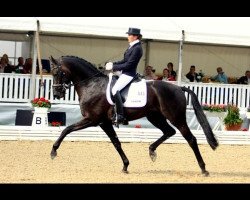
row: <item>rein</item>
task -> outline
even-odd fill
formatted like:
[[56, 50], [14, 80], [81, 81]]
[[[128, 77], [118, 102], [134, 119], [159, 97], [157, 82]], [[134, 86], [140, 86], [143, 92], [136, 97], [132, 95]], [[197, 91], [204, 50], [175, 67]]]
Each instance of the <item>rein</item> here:
[[[96, 76], [102, 73], [103, 72], [98, 71], [100, 72], [98, 72], [92, 76], [84, 80], [78, 82], [74, 84], [72, 83], [68, 85], [67, 86], [67, 87], [72, 86], [78, 85], [78, 84], [86, 82], [90, 80]], [[65, 85], [66, 85], [66, 84], [65, 83]]]

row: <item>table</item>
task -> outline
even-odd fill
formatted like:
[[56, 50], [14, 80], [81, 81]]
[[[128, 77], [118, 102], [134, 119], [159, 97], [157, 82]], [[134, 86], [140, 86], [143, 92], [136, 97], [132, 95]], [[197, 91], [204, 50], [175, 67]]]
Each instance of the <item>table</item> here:
[[218, 122], [216, 123], [213, 129], [213, 131], [218, 130], [219, 130], [219, 128], [222, 130], [224, 130], [224, 125], [223, 121], [227, 113], [228, 112], [216, 112], [204, 111], [205, 115], [208, 117], [215, 117], [219, 118]]

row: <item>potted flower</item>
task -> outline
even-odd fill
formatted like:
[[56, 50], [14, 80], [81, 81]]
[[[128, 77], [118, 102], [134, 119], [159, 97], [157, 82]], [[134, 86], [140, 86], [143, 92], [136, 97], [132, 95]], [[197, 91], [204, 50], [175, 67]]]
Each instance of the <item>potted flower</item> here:
[[50, 126], [54, 126], [58, 127], [62, 125], [62, 122], [58, 121], [51, 121], [53, 122], [49, 123]]
[[42, 126], [40, 127], [48, 126], [48, 117], [47, 112], [48, 114], [48, 109], [51, 108], [51, 104], [49, 100], [47, 100], [43, 97], [39, 98], [35, 98], [32, 100], [31, 101], [32, 106], [33, 106], [35, 111], [34, 112], [32, 123], [32, 126]]
[[220, 119], [222, 125], [222, 121], [226, 113], [227, 107], [227, 106], [223, 104], [219, 105], [211, 104], [204, 104], [203, 103], [202, 108], [205, 112], [205, 114], [209, 117], [219, 117]]
[[32, 100], [31, 101], [32, 106], [36, 108], [36, 107], [45, 108], [51, 108], [51, 104], [49, 100], [47, 100], [43, 97], [39, 98], [35, 98]]
[[239, 108], [237, 106], [233, 105], [228, 105], [228, 111], [226, 116], [223, 121], [225, 125], [226, 130], [233, 130], [235, 131], [240, 130], [241, 126], [243, 122], [242, 118], [240, 117]]
[[207, 104], [203, 104], [202, 107], [203, 110], [211, 112], [226, 112], [227, 108], [227, 106], [222, 104], [220, 105], [216, 105], [210, 104], [212, 105]]

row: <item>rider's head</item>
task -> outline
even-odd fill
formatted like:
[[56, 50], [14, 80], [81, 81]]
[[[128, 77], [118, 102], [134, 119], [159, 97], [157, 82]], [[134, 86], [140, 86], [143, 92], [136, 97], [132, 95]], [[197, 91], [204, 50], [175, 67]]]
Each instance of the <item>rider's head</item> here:
[[140, 29], [136, 28], [130, 28], [129, 27], [128, 32], [126, 32], [128, 35], [128, 41], [131, 42], [132, 42], [138, 39], [141, 40], [142, 36], [140, 32]]

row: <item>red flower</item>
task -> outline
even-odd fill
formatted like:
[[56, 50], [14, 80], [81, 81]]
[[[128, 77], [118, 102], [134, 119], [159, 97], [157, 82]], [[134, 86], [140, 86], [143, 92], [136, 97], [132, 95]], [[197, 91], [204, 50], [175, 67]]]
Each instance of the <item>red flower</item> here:
[[62, 124], [62, 122], [54, 121], [53, 121], [49, 124], [52, 126], [61, 126]]
[[142, 126], [140, 124], [136, 124], [135, 127], [136, 128], [141, 128]]
[[51, 104], [49, 100], [47, 100], [43, 97], [39, 98], [35, 98], [32, 100], [31, 101], [32, 106], [34, 107], [38, 107], [51, 108]]
[[202, 107], [203, 110], [206, 110], [212, 112], [226, 112], [227, 108], [227, 106], [222, 104], [218, 105], [210, 104], [212, 105], [207, 104], [203, 104]]

